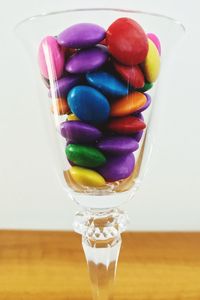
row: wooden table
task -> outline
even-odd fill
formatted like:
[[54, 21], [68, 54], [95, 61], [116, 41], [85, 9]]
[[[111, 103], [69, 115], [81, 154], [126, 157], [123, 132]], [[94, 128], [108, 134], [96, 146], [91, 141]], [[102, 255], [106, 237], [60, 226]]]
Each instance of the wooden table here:
[[[80, 236], [70, 232], [45, 232], [23, 231], [0, 231], [0, 300], [87, 300], [91, 299], [90, 290], [86, 265], [83, 254], [80, 247]], [[123, 235], [123, 245], [121, 253], [114, 295], [114, 300], [183, 300], [200, 300], [200, 233], [127, 233]]]

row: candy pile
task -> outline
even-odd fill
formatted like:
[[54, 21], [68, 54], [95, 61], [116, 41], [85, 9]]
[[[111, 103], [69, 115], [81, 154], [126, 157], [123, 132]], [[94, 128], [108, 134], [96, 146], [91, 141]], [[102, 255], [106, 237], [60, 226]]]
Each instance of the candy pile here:
[[44, 81], [49, 90], [49, 96], [55, 100], [51, 109], [53, 113], [60, 115], [67, 115], [67, 119], [60, 124], [60, 132], [67, 142], [65, 153], [71, 166], [68, 173], [75, 184], [82, 186], [99, 188], [107, 183], [122, 180], [129, 177], [133, 172], [135, 164], [134, 152], [139, 148], [139, 142], [146, 126], [141, 113], [151, 105], [151, 97], [145, 92], [151, 88], [158, 77], [160, 66], [160, 57], [161, 49], [158, 37], [152, 33], [146, 34], [140, 25], [134, 20], [127, 18], [119, 18], [111, 24], [107, 31], [98, 25], [89, 23], [76, 24], [66, 29], [56, 37], [48, 36], [43, 39], [40, 45], [38, 55], [40, 70]]

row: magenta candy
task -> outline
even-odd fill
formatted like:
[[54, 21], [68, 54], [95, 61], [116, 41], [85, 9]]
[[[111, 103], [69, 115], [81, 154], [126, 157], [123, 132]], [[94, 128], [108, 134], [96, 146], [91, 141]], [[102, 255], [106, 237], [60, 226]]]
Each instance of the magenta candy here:
[[[76, 85], [80, 83], [81, 77], [78, 75], [72, 75], [70, 74], [54, 82], [54, 92], [56, 97], [62, 97], [66, 98], [68, 93], [71, 89], [72, 88]], [[51, 97], [51, 89], [49, 92], [49, 96]]]
[[58, 43], [63, 46], [71, 48], [85, 48], [93, 46], [102, 41], [105, 37], [106, 33], [104, 29], [100, 26], [95, 24], [89, 23], [81, 23], [73, 25], [66, 29], [58, 35]]
[[130, 176], [133, 171], [135, 164], [135, 159], [133, 154], [131, 152], [130, 154], [112, 157], [107, 157], [107, 160], [105, 164], [97, 169], [98, 172], [104, 177], [106, 181], [110, 181], [111, 182], [119, 180], [124, 179]]
[[53, 80], [58, 79], [62, 76], [64, 68], [64, 59], [65, 53], [64, 55], [64, 50], [57, 42], [56, 38], [55, 38], [51, 36], [48, 36], [44, 38], [40, 44], [38, 54], [38, 61], [40, 69], [41, 74], [46, 78], [49, 79], [52, 77]]
[[92, 71], [97, 69], [103, 65], [106, 61], [108, 57], [107, 47], [100, 45], [94, 47], [82, 50], [79, 51], [69, 58], [65, 66], [65, 70], [70, 73], [75, 74], [84, 73]]
[[161, 44], [159, 38], [153, 33], [148, 33], [147, 36], [155, 45], [158, 50], [159, 54], [161, 55]]

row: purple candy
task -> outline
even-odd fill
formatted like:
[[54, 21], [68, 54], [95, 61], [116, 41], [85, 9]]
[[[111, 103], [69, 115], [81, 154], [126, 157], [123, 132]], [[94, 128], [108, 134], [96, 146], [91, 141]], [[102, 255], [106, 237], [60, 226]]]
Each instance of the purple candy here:
[[101, 41], [105, 38], [106, 33], [104, 29], [98, 25], [90, 23], [81, 23], [73, 25], [66, 29], [58, 35], [57, 40], [60, 45], [71, 48], [85, 48], [90, 47], [95, 45]]
[[[54, 90], [56, 98], [57, 97], [65, 97], [66, 99], [67, 94], [75, 85], [79, 84], [80, 80], [80, 76], [76, 75], [73, 75], [69, 74], [67, 76], [56, 81], [55, 80], [54, 86]], [[51, 97], [51, 89], [49, 92], [49, 97]]]
[[138, 112], [140, 113], [136, 112], [134, 112], [133, 116], [138, 118], [142, 120], [143, 121], [144, 121], [144, 117], [143, 117], [142, 113]]
[[98, 143], [97, 147], [101, 150], [106, 153], [109, 153], [117, 155], [121, 155], [130, 153], [135, 151], [139, 148], [139, 144], [138, 143], [135, 139], [131, 137], [121, 136], [118, 136], [114, 137], [108, 137], [104, 138]]
[[[54, 90], [56, 97], [66, 97], [68, 92], [75, 86], [80, 83], [80, 76], [76, 75], [69, 74], [69, 75], [54, 82]], [[51, 91], [49, 91], [49, 95], [51, 98]]]
[[139, 131], [131, 136], [139, 143], [142, 137], [143, 133], [143, 131]]
[[[143, 134], [143, 130], [139, 131], [132, 135], [133, 138], [139, 143], [141, 139]], [[138, 112], [140, 113], [135, 112], [134, 115], [136, 117], [144, 121], [144, 117], [143, 117], [142, 113]]]
[[60, 127], [61, 135], [72, 142], [77, 143], [93, 143], [97, 141], [102, 135], [101, 131], [95, 127], [89, 124], [79, 121], [67, 121], [62, 123], [61, 123]]
[[145, 104], [143, 105], [145, 106], [143, 106], [134, 113], [140, 113], [147, 109], [150, 105], [151, 103], [151, 98], [149, 94], [145, 93], [143, 94], [146, 96], [147, 100]]
[[126, 178], [130, 176], [134, 168], [135, 164], [135, 159], [133, 154], [131, 152], [130, 154], [107, 158], [107, 162], [96, 170], [104, 177], [106, 181], [111, 181], [111, 182], [119, 180]]
[[99, 45], [92, 48], [81, 50], [76, 53], [69, 58], [65, 66], [65, 70], [70, 73], [75, 74], [84, 73], [92, 71], [97, 69], [103, 65], [106, 61], [108, 57], [107, 47], [100, 45]]

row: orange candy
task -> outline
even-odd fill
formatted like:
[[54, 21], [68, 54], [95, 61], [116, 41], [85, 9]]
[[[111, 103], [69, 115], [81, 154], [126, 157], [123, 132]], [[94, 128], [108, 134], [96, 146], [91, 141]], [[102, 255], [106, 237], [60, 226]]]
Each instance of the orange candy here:
[[[68, 107], [67, 100], [64, 98], [60, 98], [56, 99], [56, 114], [60, 115], [64, 115], [70, 112], [69, 105]], [[52, 103], [51, 108], [51, 112], [54, 113], [54, 107]]]
[[110, 115], [115, 117], [126, 116], [135, 112], [143, 106], [144, 106], [147, 100], [146, 96], [142, 93], [138, 92], [134, 92], [112, 103], [111, 107], [111, 111]]

